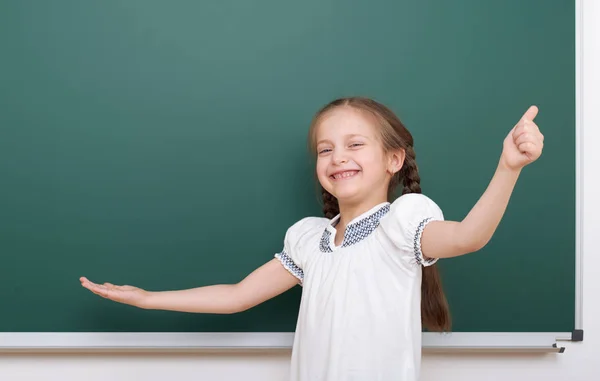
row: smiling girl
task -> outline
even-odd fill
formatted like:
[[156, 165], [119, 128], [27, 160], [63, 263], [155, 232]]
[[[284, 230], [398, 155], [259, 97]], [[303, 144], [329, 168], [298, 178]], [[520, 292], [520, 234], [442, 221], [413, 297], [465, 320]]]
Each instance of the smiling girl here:
[[[280, 294], [299, 283], [303, 288], [292, 354], [291, 381], [386, 380], [417, 381], [420, 373], [422, 326], [434, 331], [449, 331], [450, 316], [436, 267], [437, 260], [476, 252], [487, 244], [500, 222], [522, 168], [540, 157], [543, 146], [543, 136], [533, 121], [538, 111], [536, 106], [530, 107], [506, 137], [496, 171], [487, 189], [462, 221], [445, 221], [441, 210], [433, 200], [422, 194], [411, 134], [391, 110], [374, 100], [355, 97], [335, 100], [320, 110], [313, 119], [309, 132], [312, 150], [316, 158], [316, 173], [322, 189], [325, 217], [306, 217], [287, 229], [281, 252], [236, 284], [215, 285], [175, 291], [150, 292], [136, 287], [94, 283], [82, 276], [82, 285], [102, 297], [143, 308], [203, 313], [233, 313], [246, 310]], [[402, 186], [402, 195], [393, 200], [397, 186]]]

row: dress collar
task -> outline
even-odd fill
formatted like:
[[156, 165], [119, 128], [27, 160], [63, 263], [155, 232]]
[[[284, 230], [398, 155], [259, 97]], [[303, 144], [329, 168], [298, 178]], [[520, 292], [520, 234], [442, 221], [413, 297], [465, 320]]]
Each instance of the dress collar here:
[[[348, 226], [359, 223], [365, 219], [369, 217], [374, 214], [382, 208], [391, 204], [388, 202], [384, 202], [375, 206], [369, 210], [356, 217], [349, 222]], [[334, 228], [338, 224], [341, 214], [337, 214], [336, 216], [332, 218], [328, 226], [329, 227]]]
[[390, 210], [390, 202], [384, 202], [379, 204], [350, 221], [347, 225], [342, 244], [338, 247], [335, 246], [335, 237], [338, 232], [335, 228], [340, 218], [340, 214], [331, 219], [330, 223], [326, 227], [323, 233], [320, 244], [320, 248], [322, 252], [331, 252], [342, 247], [346, 247], [362, 241], [376, 229], [379, 224], [380, 219]]

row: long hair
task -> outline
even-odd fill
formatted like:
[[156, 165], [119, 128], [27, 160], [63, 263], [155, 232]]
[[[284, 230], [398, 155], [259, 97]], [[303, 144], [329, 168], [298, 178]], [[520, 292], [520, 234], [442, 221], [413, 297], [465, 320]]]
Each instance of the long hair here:
[[[309, 132], [309, 143], [312, 153], [316, 152], [315, 146], [316, 138], [316, 128], [325, 114], [337, 107], [349, 107], [366, 113], [370, 116], [375, 118], [380, 131], [384, 149], [387, 152], [401, 149], [405, 151], [405, 159], [402, 169], [391, 178], [388, 190], [388, 200], [392, 200], [398, 185], [402, 184], [402, 194], [413, 193], [421, 193], [420, 178], [416, 161], [413, 137], [400, 120], [389, 108], [371, 99], [359, 97], [350, 97], [334, 100], [319, 110], [312, 120]], [[431, 331], [450, 331], [451, 321], [448, 304], [443, 290], [437, 264], [427, 266], [422, 268], [421, 297], [421, 317], [422, 325]], [[323, 211], [326, 218], [332, 218], [339, 214], [339, 207], [337, 199], [322, 187]]]

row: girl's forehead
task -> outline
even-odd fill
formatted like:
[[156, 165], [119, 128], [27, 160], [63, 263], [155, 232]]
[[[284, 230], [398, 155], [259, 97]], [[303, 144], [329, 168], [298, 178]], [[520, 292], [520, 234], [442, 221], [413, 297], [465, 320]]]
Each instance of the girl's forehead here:
[[376, 137], [376, 127], [373, 119], [366, 116], [364, 112], [348, 107], [338, 107], [323, 116], [316, 129], [316, 135], [317, 141], [324, 139], [330, 139], [347, 135], [363, 135], [369, 137]]

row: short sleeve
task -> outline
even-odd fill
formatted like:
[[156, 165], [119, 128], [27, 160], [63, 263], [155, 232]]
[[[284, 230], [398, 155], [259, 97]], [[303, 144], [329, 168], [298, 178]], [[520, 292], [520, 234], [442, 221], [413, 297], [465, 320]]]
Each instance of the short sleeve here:
[[275, 254], [275, 258], [277, 258], [288, 271], [298, 279], [300, 284], [303, 282], [304, 276], [305, 250], [303, 250], [302, 239], [306, 234], [315, 224], [315, 218], [307, 217], [297, 222], [288, 229], [285, 235], [283, 249], [281, 252]]
[[440, 208], [433, 200], [422, 194], [412, 193], [403, 195], [397, 199], [391, 204], [390, 211], [380, 222], [383, 232], [394, 245], [410, 263], [428, 266], [437, 262], [438, 258], [426, 258], [421, 251], [421, 236], [425, 227], [429, 222], [437, 220], [444, 220], [443, 214]]

